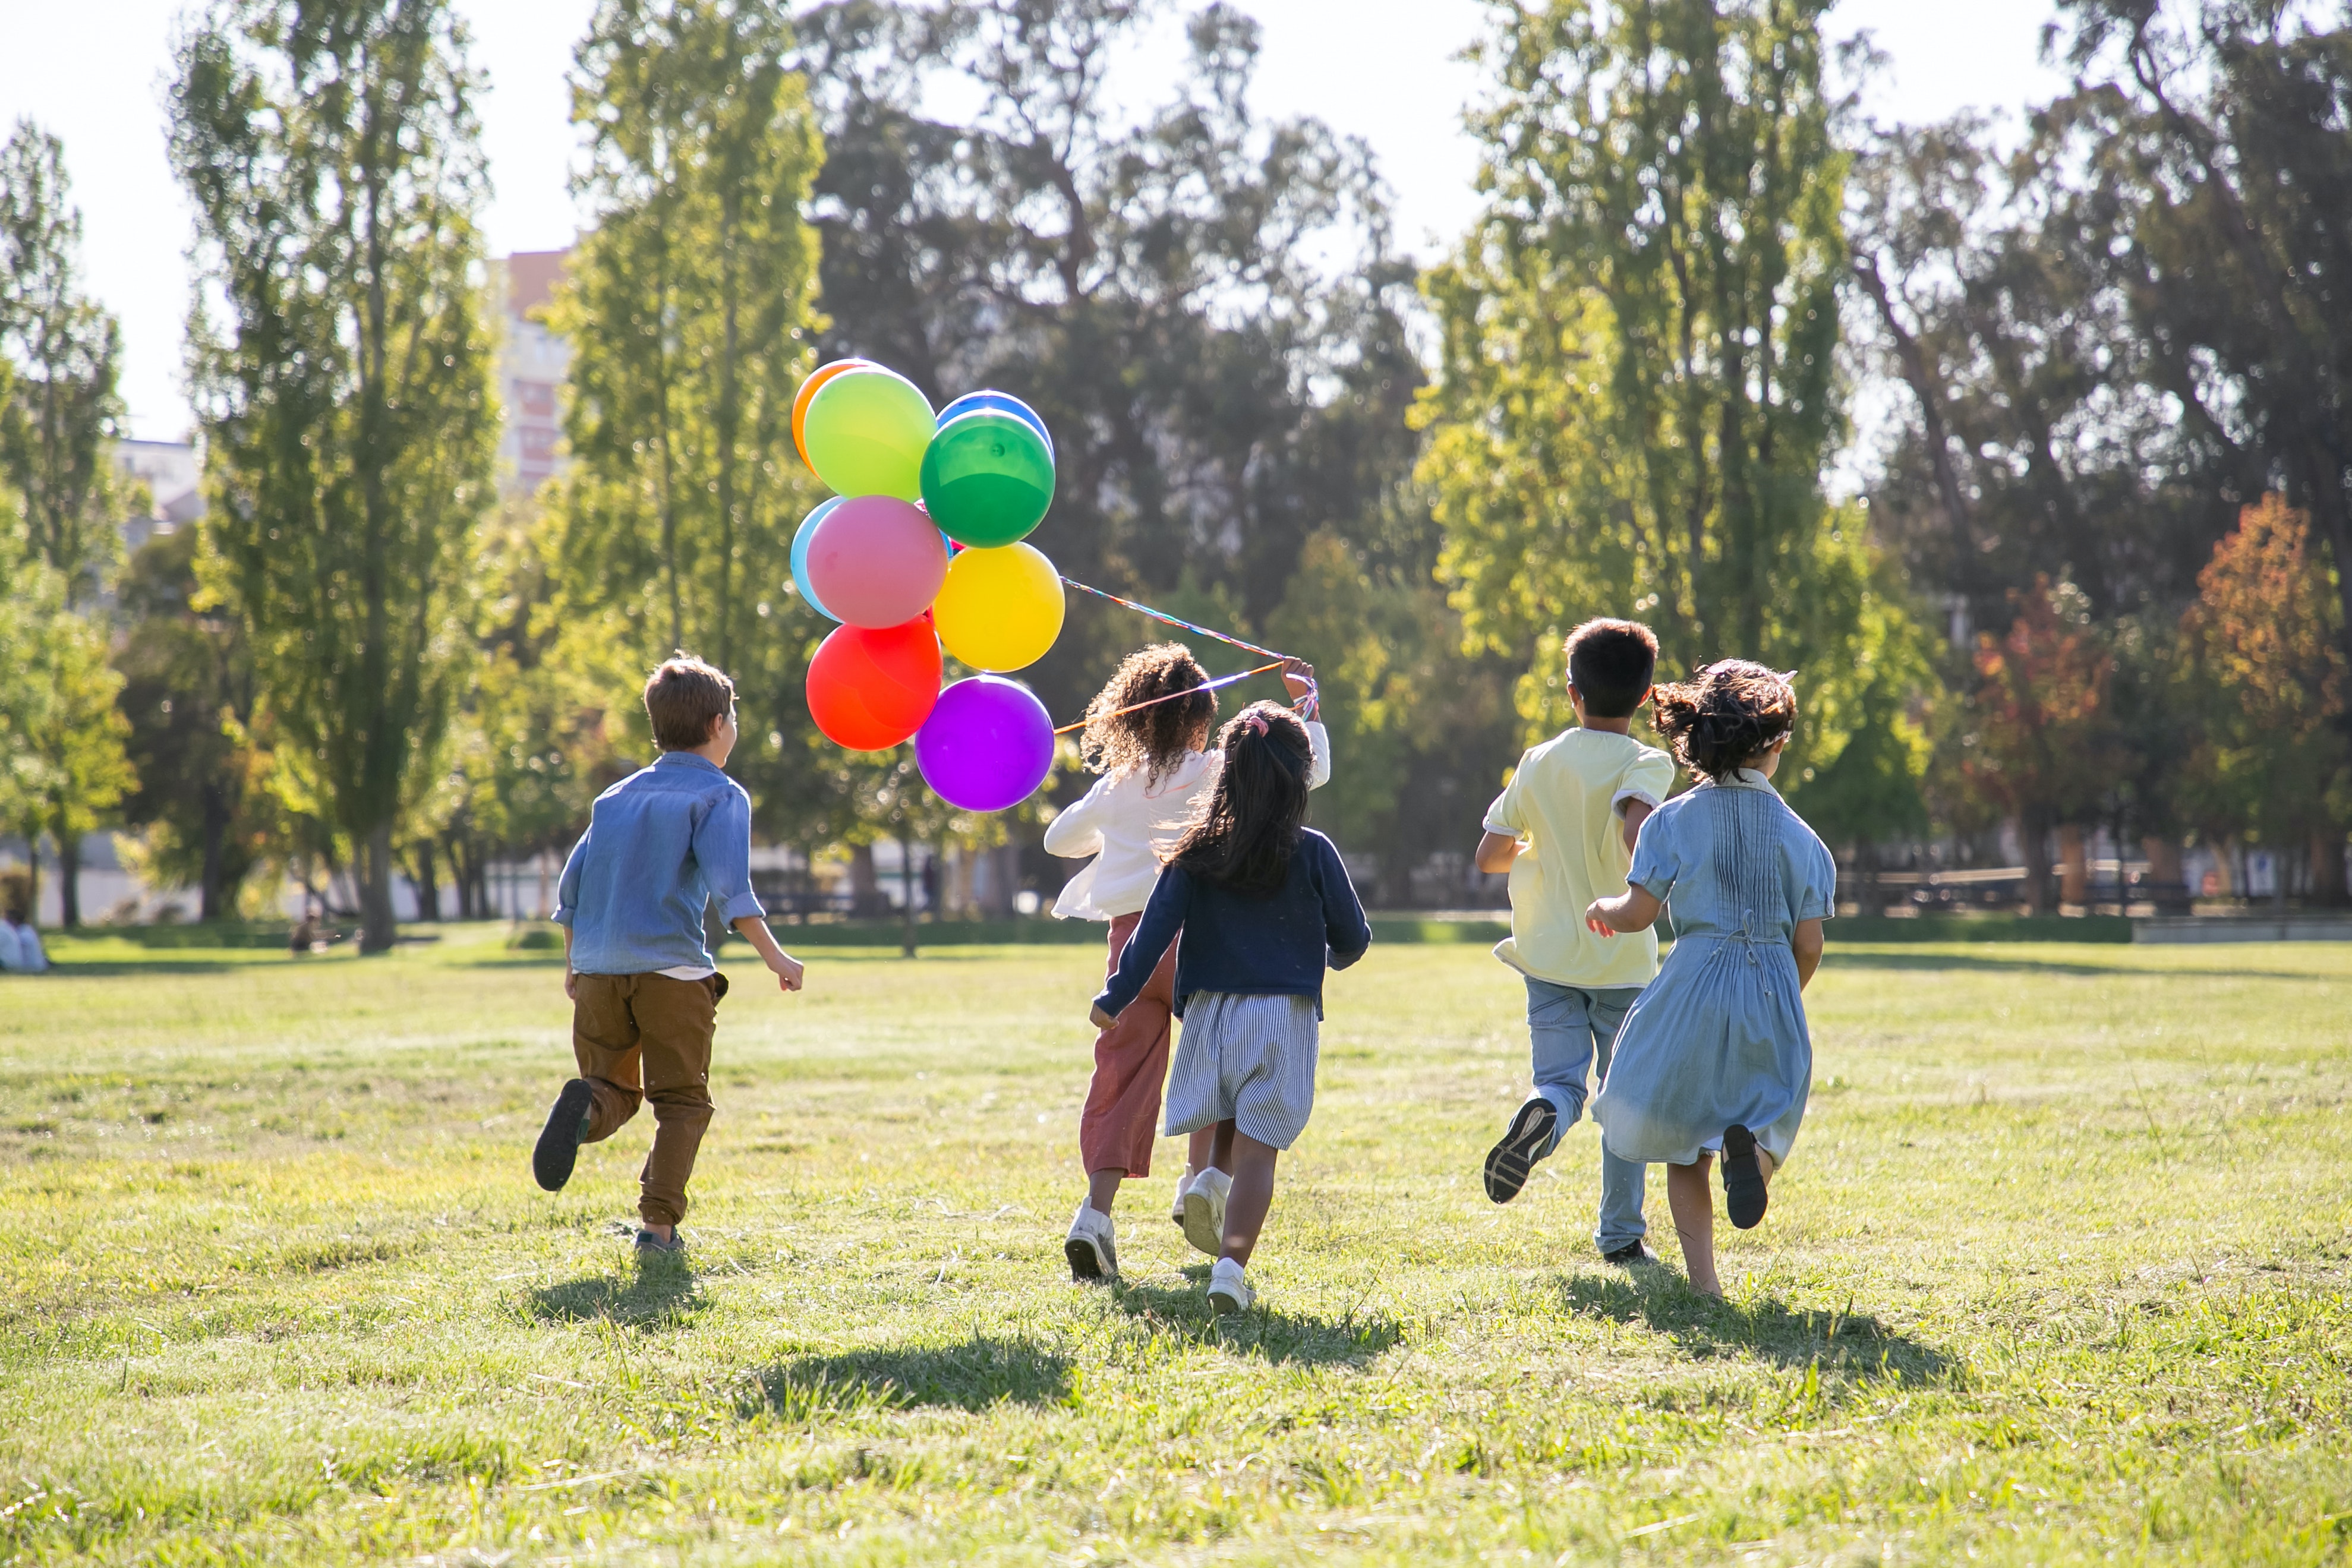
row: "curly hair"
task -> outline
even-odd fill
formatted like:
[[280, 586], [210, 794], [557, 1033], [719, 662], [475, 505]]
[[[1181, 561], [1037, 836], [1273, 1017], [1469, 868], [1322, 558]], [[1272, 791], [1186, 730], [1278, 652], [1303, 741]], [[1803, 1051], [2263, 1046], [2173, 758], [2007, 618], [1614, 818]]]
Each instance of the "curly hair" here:
[[1166, 860], [1194, 876], [1247, 894], [1268, 896], [1281, 889], [1306, 817], [1312, 752], [1307, 728], [1291, 709], [1273, 702], [1253, 703], [1225, 726], [1217, 739], [1224, 758], [1216, 783]]
[[1669, 740], [1679, 761], [1694, 770], [1718, 781], [1792, 732], [1799, 711], [1790, 673], [1783, 674], [1748, 660], [1726, 660], [1703, 667], [1692, 681], [1656, 686], [1654, 721], [1658, 731]]
[[[1187, 647], [1171, 642], [1145, 647], [1128, 656], [1088, 706], [1079, 747], [1086, 768], [1099, 774], [1143, 771], [1149, 783], [1157, 784], [1197, 745], [1217, 716], [1215, 693], [1204, 689], [1210, 678]], [[1152, 705], [1122, 715], [1118, 710], [1146, 703]]]

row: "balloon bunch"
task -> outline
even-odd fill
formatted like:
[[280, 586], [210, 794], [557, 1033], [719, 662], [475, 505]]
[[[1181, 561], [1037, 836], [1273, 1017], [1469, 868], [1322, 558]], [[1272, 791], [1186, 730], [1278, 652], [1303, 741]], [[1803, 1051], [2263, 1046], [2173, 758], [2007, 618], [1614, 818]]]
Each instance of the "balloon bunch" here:
[[[873, 752], [914, 739], [919, 768], [936, 794], [961, 810], [996, 810], [1016, 804], [1038, 789], [1052, 766], [1055, 730], [1045, 706], [1025, 685], [1001, 676], [1040, 659], [1059, 637], [1066, 609], [1062, 580], [1051, 561], [1023, 540], [1042, 520], [1055, 494], [1055, 447], [1042, 419], [1021, 401], [998, 392], [971, 392], [935, 413], [911, 381], [869, 361], [845, 360], [820, 367], [800, 388], [793, 413], [793, 432], [803, 460], [835, 492], [802, 522], [792, 545], [791, 571], [803, 600], [840, 626], [821, 643], [806, 674], [806, 698], [817, 728], [845, 748]], [[982, 674], [941, 688], [942, 648]]]

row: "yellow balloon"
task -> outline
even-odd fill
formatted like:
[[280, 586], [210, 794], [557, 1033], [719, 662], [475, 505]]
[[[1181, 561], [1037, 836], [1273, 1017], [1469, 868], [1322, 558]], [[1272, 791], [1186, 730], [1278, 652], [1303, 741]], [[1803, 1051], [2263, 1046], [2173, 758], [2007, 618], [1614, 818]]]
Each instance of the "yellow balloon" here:
[[1023, 542], [1000, 548], [963, 549], [955, 556], [932, 608], [940, 640], [949, 653], [976, 669], [998, 674], [1024, 667], [1044, 655], [1054, 644], [1064, 622], [1066, 607], [1063, 585], [1055, 566], [1040, 551]]

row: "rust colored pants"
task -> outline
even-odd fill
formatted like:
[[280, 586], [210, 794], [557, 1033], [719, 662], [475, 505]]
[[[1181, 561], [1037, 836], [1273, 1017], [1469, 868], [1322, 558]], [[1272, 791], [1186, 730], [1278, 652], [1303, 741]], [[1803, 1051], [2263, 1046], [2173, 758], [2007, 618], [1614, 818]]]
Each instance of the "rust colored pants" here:
[[[1120, 1168], [1132, 1177], [1149, 1176], [1169, 1061], [1177, 945], [1173, 942], [1134, 1001], [1097, 1037], [1094, 1049], [1095, 1067], [1080, 1119], [1079, 1145], [1086, 1172]], [[1116, 916], [1109, 926], [1108, 971], [1115, 974], [1127, 940], [1141, 918], [1140, 912]]]
[[649, 1099], [656, 1121], [652, 1148], [641, 1173], [640, 1215], [647, 1224], [676, 1226], [688, 1208], [685, 1188], [714, 1107], [708, 1088], [717, 1005], [728, 988], [723, 975], [693, 981], [649, 974], [576, 976], [574, 1048], [580, 1075], [591, 1084], [593, 1103], [584, 1142], [602, 1142], [624, 1126]]

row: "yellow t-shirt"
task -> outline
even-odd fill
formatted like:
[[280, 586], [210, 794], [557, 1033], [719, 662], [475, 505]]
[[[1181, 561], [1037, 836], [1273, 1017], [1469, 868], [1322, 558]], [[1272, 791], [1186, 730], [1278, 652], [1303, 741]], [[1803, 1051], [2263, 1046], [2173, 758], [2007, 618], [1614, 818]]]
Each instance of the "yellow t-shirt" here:
[[1528, 976], [1563, 985], [1593, 988], [1642, 987], [1656, 976], [1658, 964], [1655, 931], [1602, 938], [1586, 930], [1582, 915], [1592, 900], [1625, 892], [1631, 858], [1622, 837], [1622, 803], [1637, 799], [1655, 809], [1674, 785], [1675, 767], [1667, 754], [1615, 733], [1575, 727], [1528, 751], [1484, 821], [1487, 831], [1519, 837], [1523, 846], [1509, 873], [1513, 935], [1496, 947], [1496, 956]]

